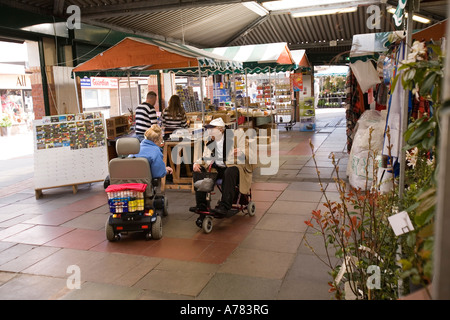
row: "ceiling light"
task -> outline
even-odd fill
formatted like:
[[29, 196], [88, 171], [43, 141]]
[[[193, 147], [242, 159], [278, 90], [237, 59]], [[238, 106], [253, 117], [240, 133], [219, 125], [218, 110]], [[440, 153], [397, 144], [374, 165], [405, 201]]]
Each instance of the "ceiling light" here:
[[268, 1], [263, 3], [263, 6], [270, 11], [285, 10], [301, 8], [315, 6], [325, 6], [337, 4], [341, 4], [346, 3], [347, 5], [351, 2], [356, 2], [353, 0], [301, 0], [303, 1], [295, 0], [282, 0], [280, 1]]
[[269, 12], [268, 10], [256, 2], [254, 1], [250, 1], [252, 2], [243, 2], [242, 4], [249, 9], [255, 13], [261, 16], [264, 16], [268, 14]]
[[[422, 16], [421, 16], [414, 14], [413, 16], [413, 20], [424, 24], [427, 24], [431, 22], [431, 20]], [[395, 14], [397, 8], [391, 7], [387, 9], [387, 13], [388, 12], [392, 14]], [[406, 11], [404, 15], [406, 19], [408, 17], [408, 13]]]
[[326, 15], [342, 13], [348, 13], [357, 11], [357, 7], [347, 7], [349, 8], [335, 9], [320, 10], [314, 11], [291, 11], [291, 16], [294, 18], [305, 17], [322, 15]]

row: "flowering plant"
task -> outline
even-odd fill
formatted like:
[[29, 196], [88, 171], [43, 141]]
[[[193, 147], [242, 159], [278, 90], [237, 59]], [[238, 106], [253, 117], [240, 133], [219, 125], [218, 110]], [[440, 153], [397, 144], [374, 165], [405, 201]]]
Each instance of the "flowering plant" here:
[[[339, 168], [332, 154], [332, 160], [337, 176], [334, 180], [339, 194], [339, 200], [331, 201], [325, 192], [315, 158], [314, 147], [310, 142], [311, 147], [320, 185], [325, 199], [322, 209], [313, 210], [311, 218], [304, 223], [323, 239], [326, 257], [322, 258], [310, 244], [307, 232], [304, 236], [305, 243], [317, 257], [329, 267], [332, 280], [327, 283], [330, 287], [329, 292], [334, 294], [337, 299], [396, 299], [398, 292], [399, 267], [396, 261], [397, 247], [398, 243], [387, 219], [397, 204], [397, 199], [395, 190], [384, 194], [378, 191], [379, 184], [377, 180], [377, 166], [372, 166], [374, 172], [370, 172], [366, 164], [366, 188], [370, 177], [373, 188], [357, 189], [347, 185], [339, 176]], [[374, 160], [377, 155], [371, 148], [371, 136], [374, 129], [370, 129], [369, 140], [369, 150], [367, 163]]]
[[410, 216], [415, 230], [404, 236], [402, 244], [403, 256], [400, 262], [403, 268], [402, 277], [410, 279], [413, 284], [420, 284], [425, 286], [431, 282], [432, 276], [432, 256], [434, 244], [433, 229], [436, 198], [436, 177], [438, 170], [435, 164], [438, 157], [437, 148], [440, 128], [439, 115], [441, 104], [440, 95], [441, 97], [444, 58], [440, 47], [434, 43], [427, 46], [422, 42], [415, 41], [407, 58], [399, 68], [399, 72], [393, 82], [392, 91], [400, 77], [404, 90], [411, 90], [414, 99], [427, 101], [430, 105], [430, 112], [424, 112], [411, 121], [404, 135], [406, 143], [405, 149], [408, 169], [406, 173], [406, 184], [405, 195], [401, 205]]

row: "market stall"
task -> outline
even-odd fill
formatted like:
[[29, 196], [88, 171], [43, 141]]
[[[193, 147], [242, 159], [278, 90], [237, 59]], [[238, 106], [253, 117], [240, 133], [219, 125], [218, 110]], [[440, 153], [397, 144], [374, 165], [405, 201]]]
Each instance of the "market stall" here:
[[[243, 62], [243, 69], [236, 70], [234, 80], [235, 84], [229, 84], [231, 100], [235, 105], [239, 113], [246, 117], [250, 126], [273, 128], [281, 119], [285, 123], [295, 123], [296, 117], [294, 99], [299, 100], [299, 93], [294, 93], [292, 75], [295, 70], [300, 71], [297, 75], [301, 75], [301, 71], [310, 70], [310, 65], [304, 50], [290, 51], [286, 43], [272, 43], [266, 44], [211, 48], [205, 50], [225, 57]], [[298, 91], [304, 92], [297, 87]]]
[[[389, 159], [387, 165], [394, 170], [389, 171], [388, 175], [400, 176], [400, 184], [404, 185], [405, 161], [405, 153], [403, 147], [410, 147], [405, 137], [408, 128], [416, 120], [424, 116], [433, 116], [435, 111], [430, 100], [420, 96], [417, 88], [404, 87], [407, 82], [399, 80], [404, 72], [401, 68], [402, 64], [415, 62], [417, 58], [424, 62], [428, 59], [437, 59], [431, 47], [427, 49], [433, 39], [433, 45], [439, 45], [440, 41], [444, 34], [445, 23], [440, 23], [411, 35], [412, 40], [416, 41], [411, 47], [411, 53], [409, 55], [404, 32], [400, 32], [360, 35], [354, 36], [352, 49], [350, 55], [350, 68], [347, 80], [347, 146], [350, 154], [350, 158], [347, 174], [352, 185], [362, 187], [355, 181], [365, 177], [365, 160], [367, 156], [359, 153], [362, 144], [366, 145], [365, 152], [367, 153], [367, 142], [362, 142], [361, 126], [367, 130], [371, 127], [377, 128], [372, 135], [372, 146], [376, 146], [376, 151], [383, 157]], [[389, 136], [385, 133], [389, 127]], [[427, 94], [423, 90], [420, 94]]]

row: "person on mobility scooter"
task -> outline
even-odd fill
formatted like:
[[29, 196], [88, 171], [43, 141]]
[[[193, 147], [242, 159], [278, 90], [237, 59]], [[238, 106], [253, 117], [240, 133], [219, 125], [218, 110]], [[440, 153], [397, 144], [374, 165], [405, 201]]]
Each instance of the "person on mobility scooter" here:
[[[225, 128], [225, 124], [222, 118], [216, 118], [206, 126], [208, 138], [205, 144], [203, 152], [203, 158], [195, 161], [193, 165], [196, 202], [196, 206], [188, 209], [200, 215], [196, 222], [199, 227], [203, 227], [204, 231], [208, 233], [212, 230], [212, 221], [211, 217], [218, 218], [230, 217], [240, 211], [247, 210], [250, 215], [254, 215], [255, 207], [253, 202], [251, 202], [251, 193], [252, 173], [257, 164], [252, 164], [251, 160], [254, 156], [251, 148], [243, 130], [231, 130]], [[216, 183], [222, 194], [220, 200], [215, 208], [210, 208], [209, 203], [208, 195]], [[198, 181], [208, 176], [209, 172], [215, 173], [211, 190], [205, 191], [195, 186], [199, 186]], [[208, 218], [205, 227], [205, 218]]]
[[[137, 232], [145, 232], [146, 238], [160, 239], [162, 235], [162, 225], [161, 216], [168, 215], [168, 202], [166, 196], [156, 193], [161, 177], [173, 171], [170, 167], [166, 167], [162, 159], [162, 154], [159, 146], [162, 141], [162, 132], [158, 125], [154, 125], [145, 132], [145, 138], [140, 144], [138, 138], [121, 138], [116, 141], [116, 148], [118, 157], [111, 160], [109, 164], [110, 185], [105, 187], [108, 195], [111, 212], [105, 227], [107, 239], [111, 241], [119, 240], [122, 233]], [[142, 205], [138, 202], [142, 197]]]

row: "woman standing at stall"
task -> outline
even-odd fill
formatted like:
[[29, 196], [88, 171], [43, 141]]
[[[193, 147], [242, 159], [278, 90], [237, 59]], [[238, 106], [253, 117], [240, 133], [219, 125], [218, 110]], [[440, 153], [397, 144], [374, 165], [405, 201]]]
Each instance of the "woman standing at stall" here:
[[168, 107], [164, 109], [161, 116], [162, 120], [162, 126], [164, 129], [164, 140], [167, 140], [170, 135], [177, 129], [187, 128], [188, 127], [186, 114], [184, 108], [182, 107], [180, 99], [178, 95], [172, 95], [169, 101]]

